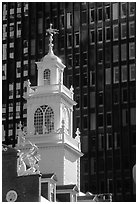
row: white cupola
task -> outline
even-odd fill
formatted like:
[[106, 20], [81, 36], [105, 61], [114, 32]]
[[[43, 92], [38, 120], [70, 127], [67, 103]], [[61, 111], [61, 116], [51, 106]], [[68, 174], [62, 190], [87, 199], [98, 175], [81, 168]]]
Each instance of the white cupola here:
[[72, 134], [73, 128], [73, 106], [77, 104], [73, 99], [73, 86], [69, 89], [63, 85], [63, 74], [65, 66], [59, 58], [54, 54], [52, 40], [53, 42], [53, 34], [57, 34], [57, 30], [52, 28], [52, 26], [50, 23], [50, 27], [47, 31], [49, 35], [49, 50], [48, 54], [43, 57], [40, 62], [36, 62], [38, 71], [38, 77], [37, 86], [31, 86], [31, 84], [28, 80], [27, 91], [27, 139], [34, 143], [39, 147], [41, 156], [40, 167], [40, 171], [43, 173], [55, 173], [58, 180], [58, 184], [62, 185], [67, 184], [73, 183], [79, 185], [80, 180], [79, 179], [79, 166], [80, 158], [83, 154], [81, 152], [80, 137], [77, 130], [77, 136], [74, 138]]

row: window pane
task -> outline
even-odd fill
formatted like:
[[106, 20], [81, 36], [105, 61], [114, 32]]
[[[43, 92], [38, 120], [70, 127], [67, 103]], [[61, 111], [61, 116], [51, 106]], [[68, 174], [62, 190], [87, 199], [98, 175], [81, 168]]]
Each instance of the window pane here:
[[102, 19], [102, 8], [99, 8], [98, 11], [98, 21], [101, 21]]
[[118, 7], [118, 3], [114, 3], [116, 4], [113, 4], [113, 20], [119, 19], [118, 18], [118, 11], [119, 11]]
[[128, 123], [128, 113], [127, 109], [123, 109], [122, 112], [122, 122], [123, 126], [126, 126]]
[[105, 29], [105, 36], [107, 41], [110, 40], [110, 27], [106, 28]]
[[98, 117], [98, 125], [99, 127], [103, 127], [103, 114], [99, 114]]
[[95, 39], [94, 36], [95, 38], [94, 34], [94, 30], [91, 30], [90, 33], [90, 42], [93, 43], [94, 43]]
[[101, 42], [102, 42], [102, 29], [98, 30], [98, 41]]
[[131, 108], [130, 112], [131, 110], [131, 125], [136, 125], [136, 109], [135, 108]]
[[95, 92], [90, 92], [90, 107], [93, 108], [95, 107]]
[[121, 24], [121, 38], [124, 39], [126, 38], [127, 33], [126, 26], [126, 22], [125, 24]]
[[113, 25], [113, 40], [118, 40], [118, 25]]
[[106, 118], [107, 126], [111, 126], [111, 113], [107, 113]]
[[94, 22], [94, 9], [90, 9], [90, 23]]
[[121, 71], [122, 77], [121, 75], [122, 81], [122, 82], [126, 82], [127, 80], [127, 66], [125, 65], [121, 67], [122, 73]]
[[132, 81], [136, 79], [136, 74], [135, 71], [136, 73], [135, 67], [136, 69], [135, 64], [131, 64], [129, 67], [130, 81]]
[[118, 83], [119, 81], [119, 67], [114, 67], [114, 83]]
[[130, 59], [134, 59], [135, 57], [135, 43], [129, 43], [129, 57]]
[[135, 10], [136, 4], [135, 2], [131, 2], [130, 4], [129, 2], [129, 15], [131, 15], [131, 16], [135, 14]]
[[127, 89], [122, 89], [122, 101], [123, 103], [127, 103], [128, 97]]
[[90, 129], [92, 130], [95, 130], [96, 128], [96, 118], [95, 113], [91, 113]]
[[108, 7], [105, 7], [105, 18], [106, 20], [110, 19], [110, 6], [106, 6]]
[[133, 22], [129, 22], [129, 37], [134, 37], [135, 35], [135, 23]]
[[109, 69], [106, 69], [106, 74], [105, 72], [106, 78], [106, 84], [111, 84], [111, 68], [107, 68]]
[[81, 14], [82, 20], [82, 24], [85, 24], [87, 20], [87, 18], [86, 11], [82, 11]]
[[125, 3], [121, 3], [121, 16], [122, 18], [126, 17], [127, 11], [127, 4]]
[[127, 51], [127, 47], [126, 44], [122, 44], [121, 47], [121, 59], [122, 61], [126, 60]]
[[113, 60], [114, 62], [118, 61], [119, 54], [118, 45], [114, 46], [113, 47]]

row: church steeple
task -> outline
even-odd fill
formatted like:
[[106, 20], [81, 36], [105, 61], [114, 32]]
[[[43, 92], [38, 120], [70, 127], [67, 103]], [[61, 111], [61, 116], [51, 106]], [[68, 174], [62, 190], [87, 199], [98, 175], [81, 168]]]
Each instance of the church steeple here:
[[[62, 62], [61, 59], [54, 54], [52, 40], [53, 42], [53, 35], [57, 33], [58, 31], [52, 28], [52, 24], [47, 31], [49, 35], [49, 50], [48, 54], [43, 57], [40, 62], [36, 62], [38, 71], [38, 79], [37, 86], [33, 87], [31, 85], [28, 81], [27, 96], [27, 124], [28, 140], [34, 143], [39, 147], [42, 158], [40, 162], [40, 170], [42, 173], [51, 172], [55, 172], [58, 178], [58, 184], [64, 184], [75, 183], [79, 186], [79, 158], [83, 155], [81, 152], [80, 138], [78, 135], [79, 131], [77, 131], [77, 135], [74, 139], [73, 134], [73, 106], [77, 104], [73, 99], [74, 95], [73, 90], [73, 86], [69, 89], [63, 85], [63, 74], [65, 66]], [[73, 176], [69, 174], [72, 172]]]

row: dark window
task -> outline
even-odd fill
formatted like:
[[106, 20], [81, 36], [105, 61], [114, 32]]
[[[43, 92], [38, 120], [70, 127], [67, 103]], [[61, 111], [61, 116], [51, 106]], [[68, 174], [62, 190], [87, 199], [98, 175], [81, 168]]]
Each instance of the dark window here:
[[131, 121], [131, 125], [136, 125], [136, 108], [131, 108], [130, 111]]
[[105, 29], [105, 36], [107, 41], [110, 40], [110, 27], [106, 28]]
[[136, 100], [136, 91], [135, 87], [130, 87], [130, 102], [135, 102]]
[[94, 15], [94, 9], [90, 9], [90, 21], [91, 23], [94, 22], [94, 18], [95, 20]]
[[129, 2], [129, 15], [132, 16], [135, 14], [135, 10], [136, 4], [135, 2], [131, 2], [130, 4]]
[[67, 46], [70, 47], [72, 46], [72, 34], [67, 34]]
[[126, 17], [127, 11], [127, 4], [125, 3], [121, 3], [121, 16], [122, 18]]
[[88, 117], [87, 116], [83, 116], [83, 128], [86, 129], [87, 129], [88, 125], [87, 127], [87, 119]]
[[107, 126], [111, 126], [111, 113], [107, 113], [106, 117], [107, 125]]
[[110, 62], [111, 56], [111, 51], [110, 46], [106, 47], [105, 48], [105, 60], [106, 62]]
[[128, 122], [128, 110], [127, 109], [123, 109], [122, 112], [122, 122], [123, 126], [127, 126]]
[[80, 128], [80, 117], [76, 117], [76, 128]]
[[79, 46], [79, 33], [75, 33], [75, 46]]
[[64, 26], [64, 15], [61, 15], [60, 18], [60, 23], [62, 29]]
[[103, 127], [103, 114], [99, 114], [98, 117], [98, 125], [99, 127]]
[[114, 104], [115, 104], [119, 103], [119, 90], [114, 90], [113, 95]]
[[73, 81], [72, 80], [72, 76], [68, 75], [67, 80], [68, 78], [68, 87], [72, 87], [70, 86], [74, 83], [72, 83]]
[[67, 58], [68, 62], [68, 68], [71, 68], [72, 66], [72, 56], [68, 56], [68, 60]]
[[91, 43], [94, 43], [95, 39], [94, 30], [91, 30], [90, 35], [90, 39]]
[[103, 92], [100, 92], [98, 95], [98, 104], [99, 106], [103, 105]]
[[103, 149], [104, 147], [104, 135], [103, 134], [99, 134], [98, 136], [99, 142], [98, 140], [98, 145], [99, 149]]
[[98, 32], [98, 41], [101, 42], [102, 42], [103, 38], [102, 40], [102, 29], [99, 29]]
[[98, 11], [98, 21], [101, 21], [102, 19], [102, 8], [99, 8]]
[[94, 86], [95, 84], [95, 72], [94, 71], [90, 71], [90, 86]]
[[80, 55], [79, 54], [75, 54], [75, 60], [74, 58], [75, 62], [75, 66], [79, 66], [79, 57]]
[[79, 75], [75, 75], [75, 81], [74, 79], [76, 87], [79, 87]]
[[86, 107], [87, 107], [87, 95], [83, 95], [83, 106]]
[[[111, 193], [112, 193], [113, 189], [113, 183], [112, 179], [108, 179], [108, 192]], [[112, 158], [109, 158], [107, 164], [108, 162], [108, 164], [110, 168], [107, 169], [111, 170], [112, 168]]]
[[131, 43], [129, 43], [129, 57], [130, 59], [134, 59], [135, 57], [135, 43], [133, 42]]
[[124, 61], [126, 60], [127, 53], [127, 49], [126, 44], [122, 44], [121, 47], [121, 60]]
[[136, 132], [134, 131], [130, 134], [132, 134], [132, 145], [136, 146]]
[[117, 180], [116, 183], [116, 187], [117, 193], [121, 193], [122, 191], [122, 184], [121, 180]]
[[119, 148], [120, 146], [120, 134], [116, 132], [114, 134], [114, 143], [115, 149]]
[[86, 21], [87, 17], [86, 13], [87, 15], [86, 11], [82, 11], [81, 14], [82, 20], [82, 24], [85, 24], [87, 20]]
[[95, 92], [90, 92], [90, 107], [93, 108], [95, 107]]
[[83, 80], [82, 83], [83, 81], [82, 85], [84, 86], [87, 86], [87, 74], [83, 74]]
[[125, 89], [122, 89], [122, 101], [123, 103], [127, 103], [128, 97], [127, 89], [123, 88]]
[[80, 108], [80, 96], [78, 95], [76, 95], [76, 100], [75, 98], [76, 104], [77, 102], [76, 108]]
[[129, 22], [129, 37], [134, 37], [135, 35], [135, 23], [133, 22]]
[[106, 20], [110, 19], [110, 6], [106, 6], [108, 7], [105, 7], [105, 18]]
[[103, 59], [103, 50], [98, 50], [98, 63], [102, 63]]
[[83, 65], [87, 65], [87, 53], [83, 53], [82, 56]]
[[107, 149], [111, 149], [112, 147], [112, 135], [107, 133]]
[[118, 45], [114, 45], [116, 46], [113, 46], [113, 62], [114, 62], [118, 61], [119, 53]]

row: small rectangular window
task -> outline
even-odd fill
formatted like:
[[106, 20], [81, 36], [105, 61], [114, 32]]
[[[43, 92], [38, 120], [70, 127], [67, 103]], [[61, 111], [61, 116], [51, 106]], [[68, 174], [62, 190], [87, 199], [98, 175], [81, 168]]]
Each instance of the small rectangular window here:
[[75, 47], [79, 46], [79, 33], [75, 33]]
[[86, 129], [88, 128], [88, 123], [87, 122], [88, 116], [83, 116], [82, 120], [83, 118], [83, 128]]
[[121, 37], [122, 39], [126, 39], [127, 33], [126, 23], [122, 23], [124, 24], [121, 24]]
[[109, 84], [111, 84], [111, 68], [107, 68], [106, 70], [105, 68], [105, 75], [106, 81], [106, 85]]
[[119, 83], [119, 67], [114, 67], [114, 83]]
[[91, 116], [90, 123], [90, 128], [91, 130], [95, 130], [96, 128], [96, 117], [95, 113], [91, 113], [90, 118]]
[[81, 12], [82, 21], [82, 24], [86, 24], [87, 20], [87, 15], [86, 11], [87, 10]]
[[72, 34], [67, 34], [67, 44], [68, 48], [72, 46]]
[[130, 64], [129, 67], [129, 76], [130, 74], [129, 78], [130, 76], [130, 81], [135, 81], [136, 77], [136, 69], [135, 64]]
[[126, 82], [127, 80], [127, 66], [125, 65], [121, 67], [122, 73], [121, 71], [122, 77], [121, 75], [122, 82]]
[[90, 108], [94, 108], [95, 106], [95, 92], [90, 92]]
[[132, 108], [130, 109], [131, 119], [131, 125], [136, 125], [136, 108]]
[[127, 14], [127, 4], [125, 3], [121, 3], [121, 18], [125, 18]]
[[61, 15], [60, 18], [60, 27], [63, 28], [64, 28], [64, 15]]
[[99, 150], [103, 149], [104, 147], [104, 135], [102, 134], [98, 134], [98, 144]]
[[115, 149], [119, 148], [120, 146], [120, 134], [116, 132], [114, 134], [114, 143]]
[[134, 59], [135, 57], [135, 43], [133, 42], [131, 43], [129, 43], [129, 59]]
[[133, 22], [129, 22], [129, 36], [130, 38], [135, 36], [135, 23]]
[[108, 7], [105, 7], [105, 20], [109, 20], [110, 18], [110, 6], [106, 6]]
[[98, 117], [98, 121], [97, 119], [98, 123], [98, 127], [103, 127], [103, 114], [99, 114]]
[[72, 14], [71, 13], [67, 13], [67, 29], [71, 28], [72, 26]]
[[90, 42], [93, 43], [95, 42], [95, 34], [94, 30], [91, 30], [90, 33]]
[[126, 88], [123, 88], [122, 91], [122, 101], [123, 103], [127, 103], [128, 99], [128, 93]]
[[95, 86], [95, 71], [90, 71], [90, 86]]
[[99, 106], [103, 106], [103, 92], [99, 92], [98, 97], [98, 104]]
[[80, 62], [79, 59], [80, 61], [80, 54], [76, 53], [78, 54], [75, 54], [74, 60], [74, 64], [75, 66], [79, 66]]
[[43, 19], [42, 18], [38, 18], [38, 34], [41, 34], [43, 30]]
[[93, 23], [95, 18], [94, 17], [94, 9], [90, 9], [90, 23]]
[[118, 3], [114, 3], [113, 6], [113, 20], [117, 20], [118, 18], [119, 11], [118, 7]]
[[123, 109], [122, 112], [122, 123], [123, 127], [126, 126], [127, 126], [128, 122], [128, 110], [127, 109]]
[[132, 16], [135, 14], [135, 10], [136, 4], [135, 2], [129, 2], [129, 15]]
[[117, 62], [119, 57], [119, 52], [118, 45], [114, 45], [116, 46], [113, 46], [113, 62]]
[[107, 134], [107, 148], [108, 150], [112, 148], [112, 135], [108, 133]]
[[88, 104], [87, 103], [87, 95], [85, 93], [83, 96], [83, 107], [86, 108]]
[[118, 25], [113, 25], [113, 38], [114, 42], [116, 40], [118, 40]]
[[114, 104], [118, 104], [119, 102], [119, 90], [115, 89], [113, 93], [113, 98]]
[[101, 21], [102, 19], [102, 8], [99, 8], [98, 11], [98, 21]]
[[111, 31], [110, 27], [106, 27], [105, 30], [105, 40], [108, 41], [110, 40], [110, 31]]
[[106, 120], [107, 126], [111, 126], [111, 120], [112, 122], [111, 117], [111, 113], [107, 113], [106, 116]]
[[124, 61], [127, 59], [127, 48], [126, 44], [121, 44], [121, 60]]
[[102, 33], [102, 29], [99, 29], [98, 32], [98, 41], [101, 42], [102, 42], [103, 38]]

